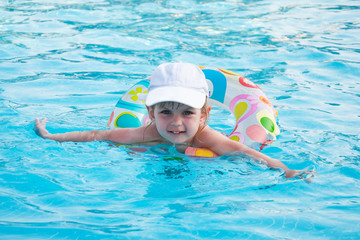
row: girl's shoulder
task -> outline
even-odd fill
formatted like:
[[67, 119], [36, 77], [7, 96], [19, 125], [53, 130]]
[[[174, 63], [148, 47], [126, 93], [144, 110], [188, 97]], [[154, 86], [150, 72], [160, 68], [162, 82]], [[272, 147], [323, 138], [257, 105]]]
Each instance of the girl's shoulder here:
[[158, 140], [162, 138], [157, 129], [155, 123], [150, 123], [149, 125], [143, 126], [142, 125], [141, 130], [144, 141], [149, 141]]
[[109, 135], [108, 140], [115, 142], [122, 143], [133, 143], [150, 142], [155, 140], [159, 140], [162, 138], [161, 137], [156, 128], [155, 124], [149, 124], [151, 125], [136, 127], [138, 128], [119, 128], [107, 130], [109, 131]]
[[194, 145], [195, 143], [196, 147], [205, 148], [209, 148], [221, 141], [226, 140], [227, 138], [225, 135], [218, 131], [213, 129], [209, 126], [205, 126], [201, 131], [199, 131], [194, 140]]

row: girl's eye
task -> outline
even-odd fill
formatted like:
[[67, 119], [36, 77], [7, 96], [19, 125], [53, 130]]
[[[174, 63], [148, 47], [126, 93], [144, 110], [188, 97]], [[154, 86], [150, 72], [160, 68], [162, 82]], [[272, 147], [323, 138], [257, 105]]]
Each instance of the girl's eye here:
[[169, 110], [164, 110], [160, 111], [161, 114], [165, 114], [166, 115], [171, 114], [171, 111]]
[[186, 115], [190, 115], [194, 113], [191, 111], [184, 111], [185, 112], [182, 114]]

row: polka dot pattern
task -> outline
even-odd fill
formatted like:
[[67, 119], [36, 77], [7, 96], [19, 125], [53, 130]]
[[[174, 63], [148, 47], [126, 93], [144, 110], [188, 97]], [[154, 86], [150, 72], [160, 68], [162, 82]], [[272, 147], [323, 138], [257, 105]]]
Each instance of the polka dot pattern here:
[[[209, 94], [214, 103], [219, 105], [228, 107], [235, 117], [236, 123], [232, 132], [228, 137], [233, 140], [240, 142], [254, 149], [261, 150], [265, 145], [274, 141], [280, 132], [277, 123], [277, 112], [260, 87], [248, 79], [238, 74], [228, 70], [203, 66], [200, 66], [206, 77], [209, 87]], [[141, 81], [130, 88], [121, 98], [117, 104], [109, 119], [108, 127], [135, 127], [149, 124], [150, 121], [144, 102], [149, 84], [149, 78]], [[197, 152], [207, 155], [211, 154], [202, 150]]]

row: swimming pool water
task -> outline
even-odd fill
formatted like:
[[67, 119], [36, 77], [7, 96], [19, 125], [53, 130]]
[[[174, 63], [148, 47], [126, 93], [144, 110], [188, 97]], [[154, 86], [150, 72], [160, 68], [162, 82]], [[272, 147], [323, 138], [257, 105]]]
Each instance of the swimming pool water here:
[[[314, 1], [231, 1], [113, 1], [65, 1], [57, 3], [47, 0], [6, 0], [0, 2], [0, 219], [0, 239], [360, 239], [360, 149], [359, 145], [360, 131], [360, 70], [360, 3], [352, 0]], [[293, 169], [316, 169], [317, 175], [311, 184], [299, 179], [284, 179], [282, 173], [254, 163], [243, 157], [225, 157], [213, 159], [199, 159], [173, 155], [134, 152], [124, 146], [115, 147], [103, 142], [85, 143], [58, 143], [39, 138], [33, 131], [34, 117], [47, 117], [49, 130], [55, 132], [105, 128], [110, 114], [120, 95], [139, 80], [149, 75], [157, 65], [168, 61], [181, 61], [224, 68], [242, 74], [262, 87], [279, 112], [280, 136], [264, 153], [281, 160]], [[209, 124], [223, 131], [231, 130], [232, 119], [220, 109], [215, 109]]]

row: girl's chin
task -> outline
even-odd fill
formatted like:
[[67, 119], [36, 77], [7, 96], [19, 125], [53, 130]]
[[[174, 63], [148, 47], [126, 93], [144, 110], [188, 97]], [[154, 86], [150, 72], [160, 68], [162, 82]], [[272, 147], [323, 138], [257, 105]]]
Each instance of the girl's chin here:
[[175, 134], [167, 133], [169, 134], [165, 134], [164, 138], [172, 144], [184, 144], [189, 145], [192, 141], [191, 142], [192, 137], [190, 140], [189, 136], [188, 136], [183, 133], [179, 134]]
[[175, 139], [173, 138], [168, 140], [173, 144], [180, 145], [188, 145], [192, 142], [187, 139], [180, 139], [182, 138]]
[[189, 144], [185, 141], [178, 141], [170, 140], [171, 143], [175, 145], [180, 145], [185, 144], [183, 145], [187, 144], [185, 145]]

